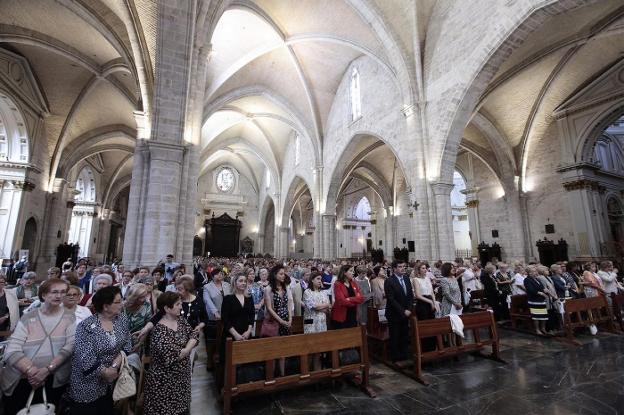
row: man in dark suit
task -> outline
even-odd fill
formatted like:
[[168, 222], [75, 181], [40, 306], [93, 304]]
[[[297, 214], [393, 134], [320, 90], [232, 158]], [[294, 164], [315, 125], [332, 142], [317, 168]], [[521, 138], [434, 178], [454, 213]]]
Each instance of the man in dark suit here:
[[209, 282], [209, 276], [206, 271], [204, 262], [199, 262], [197, 268], [194, 273], [194, 283], [195, 289], [199, 292], [203, 290], [203, 286]]
[[408, 330], [408, 320], [411, 315], [411, 311], [413, 300], [413, 293], [411, 284], [409, 278], [405, 276], [406, 266], [406, 262], [399, 260], [392, 261], [392, 268], [393, 274], [387, 278], [384, 284], [384, 289], [387, 302], [385, 314], [388, 323], [391, 360], [394, 362], [407, 360]]

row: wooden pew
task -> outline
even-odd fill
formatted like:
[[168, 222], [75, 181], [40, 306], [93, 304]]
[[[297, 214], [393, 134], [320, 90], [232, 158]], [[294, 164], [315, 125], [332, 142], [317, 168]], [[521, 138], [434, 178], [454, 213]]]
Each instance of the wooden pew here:
[[624, 332], [624, 294], [616, 294], [612, 293], [611, 296], [612, 301], [613, 313], [617, 323], [619, 324], [620, 330]]
[[[303, 334], [304, 330], [303, 323], [303, 316], [292, 316], [291, 334]], [[263, 320], [256, 320], [254, 337], [258, 338], [262, 337], [260, 336]]]
[[[369, 352], [375, 357], [385, 363], [389, 363], [388, 356], [388, 347], [389, 335], [387, 322], [380, 322], [379, 319], [378, 309], [374, 307], [368, 307], [367, 310], [367, 326], [366, 324], [367, 337], [369, 344]], [[376, 354], [375, 350], [378, 346], [382, 351]]]
[[510, 315], [512, 327], [514, 329], [518, 329], [518, 322], [527, 322], [530, 329], [531, 321], [532, 321], [528, 303], [528, 295], [512, 295], [511, 298], [511, 302]]
[[[225, 377], [223, 395], [224, 415], [230, 415], [232, 399], [242, 393], [257, 391], [271, 391], [279, 387], [303, 384], [322, 379], [335, 378], [348, 374], [354, 374], [359, 375], [359, 387], [370, 396], [375, 397], [369, 386], [369, 363], [365, 327], [360, 327], [347, 329], [335, 330], [319, 333], [255, 339], [247, 341], [239, 341], [235, 342], [228, 338], [226, 342]], [[259, 362], [265, 365], [264, 379], [242, 383], [237, 382], [237, 365], [250, 364]], [[276, 360], [291, 357], [299, 357], [300, 369], [299, 373], [275, 378], [274, 374]], [[331, 355], [331, 367], [318, 370], [313, 370], [310, 360], [311, 355], [327, 352]], [[352, 363], [346, 362], [341, 364], [339, 354], [341, 350], [359, 348], [359, 361]]]
[[[415, 317], [411, 317], [414, 368], [411, 376], [421, 383], [428, 385], [428, 383], [423, 375], [422, 364], [426, 362], [440, 360], [471, 352], [479, 352], [487, 346], [490, 346], [492, 351], [490, 355], [480, 355], [500, 362], [505, 363], [499, 356], [499, 339], [493, 313], [486, 311], [465, 314], [461, 316], [464, 327], [465, 340], [454, 334], [449, 317], [427, 320], [419, 320]], [[423, 352], [421, 344], [421, 339], [435, 336], [437, 345], [436, 351]], [[455, 339], [455, 344], [445, 344], [445, 337]], [[487, 330], [487, 338], [482, 338], [482, 330]], [[472, 331], [472, 339], [467, 335]]]
[[588, 327], [593, 324], [597, 325], [603, 324], [609, 332], [615, 333], [613, 314], [605, 296], [601, 295], [595, 297], [566, 300], [564, 304], [564, 309], [563, 322], [567, 340], [571, 343], [577, 345], [582, 344], [574, 339], [574, 330], [578, 328]]
[[[223, 324], [220, 319], [217, 323], [215, 344], [216, 344], [214, 355], [212, 357], [215, 369], [216, 385], [220, 385], [223, 374], [222, 366], [222, 362], [220, 362], [220, 352], [224, 334], [223, 331]], [[293, 316], [291, 328], [291, 334], [301, 334], [304, 332], [303, 323], [303, 316]], [[261, 329], [263, 320], [256, 320], [255, 325], [254, 338], [260, 338]]]
[[470, 300], [466, 308], [467, 308], [469, 312], [480, 311], [486, 311], [488, 306], [487, 307], [487, 303], [484, 290], [474, 290], [470, 292]]

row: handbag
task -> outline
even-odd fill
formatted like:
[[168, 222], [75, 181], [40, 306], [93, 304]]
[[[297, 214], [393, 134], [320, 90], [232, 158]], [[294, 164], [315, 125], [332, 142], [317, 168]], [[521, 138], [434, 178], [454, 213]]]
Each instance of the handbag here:
[[55, 406], [52, 404], [47, 402], [47, 398], [46, 394], [45, 387], [42, 388], [43, 398], [43, 403], [36, 404], [32, 405], [32, 401], [34, 397], [35, 391], [34, 389], [31, 391], [25, 407], [18, 412], [17, 415], [55, 415]]
[[121, 355], [122, 357], [120, 367], [119, 375], [116, 382], [113, 393], [113, 400], [117, 401], [136, 395], [136, 386], [134, 373], [132, 369], [129, 365], [125, 352], [121, 351]]
[[261, 332], [260, 333], [261, 337], [274, 337], [278, 335], [279, 331], [279, 325], [278, 321], [274, 319], [267, 313], [267, 317], [263, 321], [261, 328]]

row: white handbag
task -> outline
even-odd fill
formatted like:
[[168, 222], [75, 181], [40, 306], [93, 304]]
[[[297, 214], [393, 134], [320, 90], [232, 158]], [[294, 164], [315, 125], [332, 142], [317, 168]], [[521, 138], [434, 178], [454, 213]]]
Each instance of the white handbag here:
[[35, 404], [33, 406], [32, 401], [34, 397], [35, 392], [34, 388], [30, 394], [26, 404], [26, 407], [20, 410], [17, 415], [55, 415], [55, 406], [47, 402], [47, 398], [46, 394], [45, 387], [42, 388], [43, 398], [43, 403]]
[[116, 401], [134, 396], [136, 393], [136, 386], [134, 373], [128, 362], [125, 352], [121, 351], [122, 360], [120, 366], [119, 376], [118, 376], [113, 392], [113, 400]]

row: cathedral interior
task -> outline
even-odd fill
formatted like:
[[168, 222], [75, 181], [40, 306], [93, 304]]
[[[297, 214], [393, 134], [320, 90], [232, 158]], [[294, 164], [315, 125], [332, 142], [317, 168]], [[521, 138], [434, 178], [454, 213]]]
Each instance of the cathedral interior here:
[[[106, 264], [120, 258], [127, 268], [154, 266], [168, 254], [189, 265], [198, 256], [233, 257], [243, 253], [277, 258], [334, 260], [370, 257], [372, 253], [391, 260], [395, 253], [405, 249], [410, 260], [446, 261], [474, 257], [520, 262], [624, 260], [624, 5], [622, 0], [217, 0], [0, 0], [0, 257], [5, 265], [27, 255], [30, 269], [42, 274], [60, 261], [60, 248], [77, 245], [77, 256]], [[489, 362], [469, 367], [484, 376], [478, 390], [470, 389], [472, 377], [451, 365], [432, 368], [435, 381], [429, 394], [375, 366], [381, 398], [372, 402], [347, 387], [316, 402], [310, 392], [270, 397], [261, 406], [239, 407], [242, 413], [294, 413], [304, 405], [309, 413], [416, 413], [484, 413], [514, 407], [513, 413], [623, 413], [622, 387], [621, 340], [587, 338], [575, 352], [555, 343], [535, 347], [534, 340], [514, 333], [503, 352], [510, 364], [502, 368]], [[605, 381], [605, 390], [592, 383], [577, 394], [584, 372]], [[213, 397], [204, 395], [193, 403], [195, 414], [212, 407]]]

